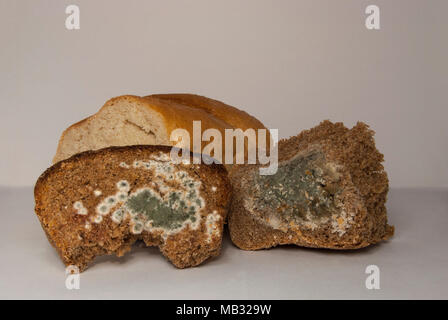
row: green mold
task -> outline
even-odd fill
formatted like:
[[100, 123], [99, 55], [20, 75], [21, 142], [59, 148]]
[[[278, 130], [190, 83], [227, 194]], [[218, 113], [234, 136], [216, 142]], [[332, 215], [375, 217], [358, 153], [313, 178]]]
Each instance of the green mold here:
[[[161, 228], [169, 230], [179, 229], [187, 220], [193, 222], [197, 221], [195, 215], [199, 208], [195, 206], [187, 206], [187, 204], [182, 198], [182, 194], [179, 192], [171, 192], [165, 201], [158, 196], [150, 189], [144, 189], [132, 195], [131, 194], [125, 204], [126, 208], [131, 212], [135, 221], [144, 224], [148, 221], [152, 221], [152, 226], [156, 228]], [[198, 199], [195, 192], [196, 199]]]
[[259, 188], [255, 189], [256, 199], [256, 208], [260, 211], [270, 211], [275, 210], [282, 217], [284, 221], [290, 221], [303, 222], [323, 219], [330, 216], [336, 209], [334, 202], [335, 190], [330, 190], [326, 184], [325, 167], [325, 160], [324, 155], [320, 152], [315, 152], [305, 156], [299, 156], [279, 166], [277, 173], [274, 175], [255, 175], [254, 179]]

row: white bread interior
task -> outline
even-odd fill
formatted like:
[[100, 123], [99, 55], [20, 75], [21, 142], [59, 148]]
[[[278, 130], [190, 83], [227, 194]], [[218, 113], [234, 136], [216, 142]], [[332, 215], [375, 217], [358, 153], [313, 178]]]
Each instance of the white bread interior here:
[[58, 150], [53, 160], [54, 163], [67, 158], [74, 154], [89, 150], [95, 150], [111, 146], [116, 146], [137, 145], [141, 144], [148, 145], [170, 145], [169, 138], [164, 122], [163, 117], [156, 111], [149, 108], [135, 100], [117, 99], [111, 103], [112, 99], [96, 114], [73, 125], [64, 132], [59, 143]]

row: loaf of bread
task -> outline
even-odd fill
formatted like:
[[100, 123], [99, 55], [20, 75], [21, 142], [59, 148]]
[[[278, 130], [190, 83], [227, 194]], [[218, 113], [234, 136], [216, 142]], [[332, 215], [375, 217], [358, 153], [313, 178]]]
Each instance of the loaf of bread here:
[[256, 250], [286, 244], [292, 244], [308, 247], [338, 249], [352, 249], [361, 248], [392, 237], [394, 229], [387, 222], [385, 202], [388, 190], [388, 179], [382, 164], [383, 156], [375, 147], [373, 132], [363, 123], [359, 123], [351, 129], [347, 129], [343, 124], [324, 121], [318, 126], [289, 139], [279, 141], [279, 166], [276, 174], [261, 176], [256, 166], [249, 166], [233, 170], [230, 177], [234, 190], [228, 224], [232, 241], [241, 249]]
[[66, 265], [76, 265], [83, 271], [96, 256], [114, 254], [120, 257], [129, 250], [134, 242], [141, 240], [148, 246], [158, 246], [163, 254], [177, 267], [181, 268], [195, 266], [210, 258], [218, 255], [220, 251], [224, 222], [227, 214], [231, 191], [226, 171], [222, 165], [189, 164], [185, 162], [173, 163], [170, 157], [171, 146], [126, 146], [108, 148], [80, 153], [57, 163], [45, 171], [38, 180], [35, 187], [35, 211], [48, 238]]
[[[208, 129], [217, 129], [225, 140], [225, 129], [265, 129], [264, 125], [259, 121], [245, 112], [216, 100], [192, 94], [161, 94], [143, 97], [127, 95], [110, 99], [97, 113], [81, 121], [74, 124], [64, 131], [60, 139], [56, 154], [53, 159], [53, 164], [80, 152], [90, 150], [95, 150], [111, 146], [142, 145], [176, 145], [177, 141], [170, 141], [171, 132], [176, 129], [186, 129], [190, 134], [190, 145], [181, 144], [177, 146], [193, 149], [193, 121], [201, 121], [201, 133]], [[268, 132], [266, 144], [268, 147], [270, 141]], [[207, 142], [202, 141], [201, 146], [205, 146]]]

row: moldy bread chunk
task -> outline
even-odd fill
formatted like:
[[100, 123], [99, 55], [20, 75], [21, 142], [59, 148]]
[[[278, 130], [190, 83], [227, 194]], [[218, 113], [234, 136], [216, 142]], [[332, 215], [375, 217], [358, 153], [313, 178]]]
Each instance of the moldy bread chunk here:
[[365, 123], [359, 123], [350, 130], [342, 124], [325, 121], [315, 128], [303, 132], [298, 135], [279, 142], [279, 166], [276, 174], [263, 176], [259, 175], [258, 166], [247, 166], [231, 172], [230, 177], [234, 191], [229, 218], [229, 228], [233, 243], [241, 249], [256, 250], [286, 244], [293, 244], [307, 247], [337, 249], [351, 249], [362, 248], [393, 236], [394, 228], [388, 225], [385, 205], [388, 189], [388, 179], [382, 163], [383, 155], [376, 149], [372, 132]]

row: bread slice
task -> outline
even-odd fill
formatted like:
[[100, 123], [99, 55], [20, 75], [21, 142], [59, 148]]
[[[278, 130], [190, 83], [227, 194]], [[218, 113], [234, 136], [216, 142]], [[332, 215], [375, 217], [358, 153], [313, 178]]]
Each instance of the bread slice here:
[[[225, 138], [225, 129], [241, 128], [243, 131], [249, 128], [256, 129], [266, 129], [262, 123], [245, 112], [216, 100], [192, 94], [163, 94], [143, 97], [128, 95], [112, 98], [95, 114], [71, 126], [63, 132], [59, 142], [56, 154], [53, 159], [53, 164], [82, 151], [95, 150], [111, 146], [142, 145], [176, 145], [176, 141], [170, 141], [171, 132], [178, 128], [187, 130], [190, 134], [190, 145], [177, 145], [193, 149], [193, 121], [201, 121], [201, 133], [208, 129], [217, 129]], [[267, 134], [267, 146], [269, 146], [269, 134]], [[202, 142], [203, 149], [207, 142]]]
[[347, 129], [343, 124], [325, 121], [316, 127], [291, 138], [279, 141], [279, 166], [276, 175], [260, 176], [256, 166], [241, 168], [232, 172], [230, 177], [234, 191], [228, 222], [232, 241], [239, 248], [247, 250], [256, 250], [286, 244], [292, 244], [308, 247], [338, 249], [351, 249], [362, 248], [393, 236], [394, 228], [388, 225], [385, 205], [388, 189], [388, 179], [382, 164], [383, 156], [375, 147], [373, 133], [365, 123], [359, 123], [351, 129]]
[[220, 165], [173, 163], [170, 158], [171, 147], [161, 146], [129, 146], [125, 147], [112, 147], [94, 151], [83, 152], [57, 163], [45, 171], [37, 181], [34, 192], [35, 198], [35, 211], [48, 238], [66, 265], [76, 265], [83, 271], [96, 256], [114, 254], [120, 257], [129, 250], [134, 242], [141, 239], [148, 246], [158, 246], [160, 250], [176, 267], [183, 268], [198, 265], [207, 259], [218, 255], [220, 251], [223, 227], [229, 205], [231, 190], [225, 169]]

